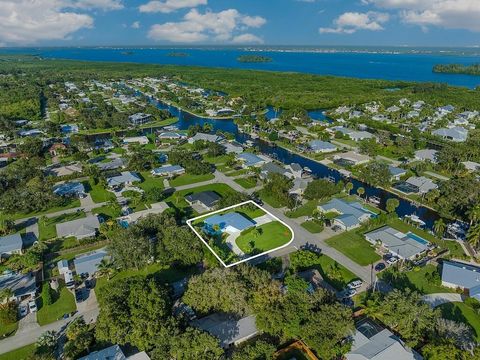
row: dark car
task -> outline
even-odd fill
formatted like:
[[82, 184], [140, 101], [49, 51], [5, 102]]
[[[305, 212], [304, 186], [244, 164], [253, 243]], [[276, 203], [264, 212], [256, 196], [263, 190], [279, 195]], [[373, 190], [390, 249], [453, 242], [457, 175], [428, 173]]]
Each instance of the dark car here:
[[377, 271], [381, 271], [385, 269], [386, 267], [385, 263], [381, 262], [379, 263], [375, 266], [375, 270]]

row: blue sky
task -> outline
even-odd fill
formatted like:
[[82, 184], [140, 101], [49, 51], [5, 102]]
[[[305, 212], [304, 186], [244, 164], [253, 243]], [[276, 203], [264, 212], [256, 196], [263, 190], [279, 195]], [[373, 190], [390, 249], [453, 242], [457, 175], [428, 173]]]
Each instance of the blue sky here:
[[152, 0], [0, 0], [0, 46], [32, 46], [135, 45], [189, 45], [222, 44], [309, 45], [456, 46], [480, 46], [480, 0]]

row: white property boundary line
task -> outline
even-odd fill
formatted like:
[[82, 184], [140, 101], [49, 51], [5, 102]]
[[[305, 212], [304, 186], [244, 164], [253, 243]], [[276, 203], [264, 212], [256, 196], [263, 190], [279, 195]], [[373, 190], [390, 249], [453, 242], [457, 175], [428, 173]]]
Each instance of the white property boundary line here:
[[[252, 200], [249, 200], [244, 202], [221, 209], [207, 214], [201, 215], [191, 219], [187, 220], [187, 224], [197, 236], [204, 244], [214, 255], [220, 262], [223, 266], [227, 268], [232, 267], [239, 264], [265, 255], [286, 247], [292, 243], [294, 239], [295, 235], [293, 229], [287, 224], [276, 216], [271, 213], [267, 210], [262, 207]], [[263, 211], [274, 219], [282, 224], [287, 227], [290, 231], [292, 235], [291, 240], [287, 243], [281, 246], [264, 252], [239, 261], [228, 265], [223, 261], [203, 238], [201, 234], [196, 230], [192, 224], [195, 221], [199, 219], [214, 215], [218, 213], [230, 210], [248, 204], [252, 204]]]

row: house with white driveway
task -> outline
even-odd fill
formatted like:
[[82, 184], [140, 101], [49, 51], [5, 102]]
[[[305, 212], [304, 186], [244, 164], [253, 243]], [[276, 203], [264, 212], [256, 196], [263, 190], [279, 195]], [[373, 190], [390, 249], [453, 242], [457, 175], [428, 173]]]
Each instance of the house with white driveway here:
[[366, 209], [358, 202], [351, 202], [351, 203], [335, 198], [326, 203], [318, 206], [318, 210], [323, 213], [333, 212], [339, 214], [338, 216], [334, 218], [333, 223], [341, 228], [345, 230], [350, 230], [359, 227], [363, 223], [367, 221], [372, 218], [374, 214]]
[[455, 289], [461, 289], [469, 296], [475, 298], [480, 301], [480, 267], [474, 265], [456, 261], [450, 261], [444, 260], [442, 263], [442, 271], [441, 275], [442, 281], [442, 286], [443, 286]]

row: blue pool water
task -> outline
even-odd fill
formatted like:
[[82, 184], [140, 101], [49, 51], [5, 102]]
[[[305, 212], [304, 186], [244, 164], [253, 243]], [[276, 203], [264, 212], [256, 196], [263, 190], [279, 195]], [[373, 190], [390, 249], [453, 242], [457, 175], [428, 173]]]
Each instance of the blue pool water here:
[[429, 243], [428, 241], [417, 235], [411, 232], [408, 232], [407, 235], [410, 238], [416, 241], [421, 244], [426, 245]]

